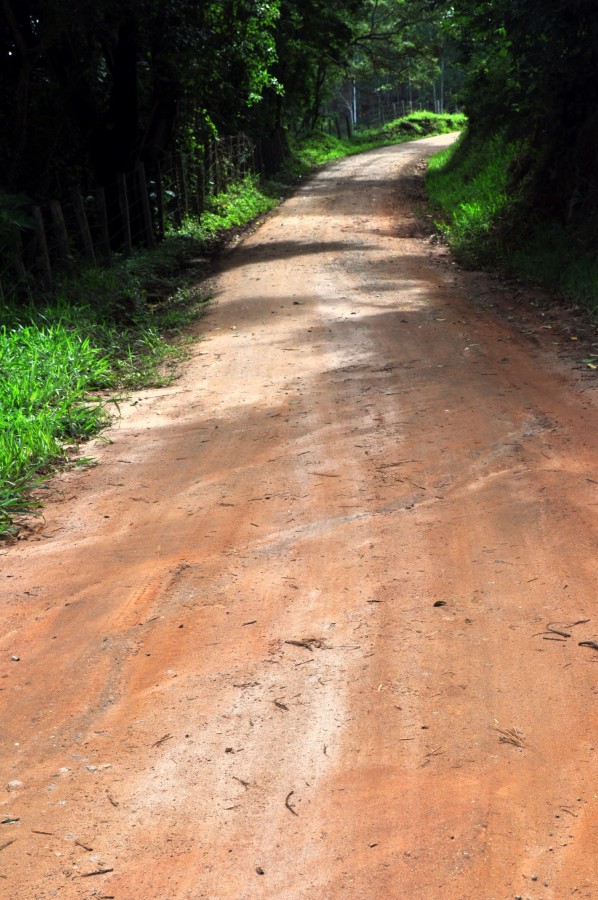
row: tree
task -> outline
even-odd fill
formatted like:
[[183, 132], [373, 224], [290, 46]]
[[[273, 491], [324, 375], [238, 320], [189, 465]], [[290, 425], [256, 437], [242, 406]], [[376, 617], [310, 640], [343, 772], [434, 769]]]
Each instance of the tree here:
[[466, 93], [466, 109], [470, 117], [472, 138], [503, 130], [510, 139], [519, 139], [525, 148], [512, 175], [514, 182], [524, 184], [528, 204], [543, 214], [565, 222], [592, 213], [598, 206], [598, 160], [595, 149], [598, 144], [598, 17], [594, 0], [456, 0], [454, 22], [468, 60], [470, 73]]
[[276, 33], [276, 45], [278, 61], [274, 69], [278, 82], [284, 87], [284, 93], [276, 99], [275, 126], [280, 127], [287, 123], [300, 130], [314, 128], [331, 82], [336, 84], [344, 72], [351, 58], [355, 31], [365, 0], [282, 0], [280, 7], [280, 16]]
[[0, 51], [3, 62], [0, 68], [0, 126], [8, 137], [0, 149], [0, 161], [8, 187], [38, 193], [52, 191], [70, 181], [78, 181], [88, 175], [105, 184], [137, 160], [172, 145], [193, 130], [201, 117], [216, 122], [219, 127], [232, 129], [267, 87], [277, 88], [271, 70], [275, 61], [274, 29], [278, 15], [278, 0], [229, 0], [202, 4], [192, 0], [127, 0], [82, 0], [74, 17], [68, 0], [2, 0], [3, 19], [0, 23]]

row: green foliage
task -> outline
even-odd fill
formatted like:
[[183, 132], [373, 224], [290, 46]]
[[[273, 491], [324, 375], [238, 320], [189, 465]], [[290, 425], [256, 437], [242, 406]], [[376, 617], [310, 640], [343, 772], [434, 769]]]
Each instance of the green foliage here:
[[598, 22], [595, 0], [455, 0], [447, 20], [449, 30], [462, 49], [468, 72], [463, 101], [470, 121], [467, 140], [444, 160], [433, 160], [428, 181], [429, 193], [445, 215], [442, 227], [461, 259], [474, 265], [494, 265], [549, 288], [596, 313], [598, 309], [598, 266], [595, 249], [598, 236]]
[[258, 142], [282, 137], [283, 129], [302, 134], [315, 127], [324, 103], [347, 76], [377, 73], [395, 83], [398, 78], [430, 81], [438, 74], [441, 57], [446, 57], [445, 3], [429, 0], [179, 0], [118, 3], [114, 0], [81, 0], [75, 16], [67, 0], [4, 0], [4, 16], [0, 21], [0, 43], [4, 62], [0, 70], [0, 127], [5, 138], [0, 147], [0, 168], [4, 185], [15, 193], [24, 190], [37, 198], [64, 197], [69, 187], [111, 186], [119, 172], [129, 172], [139, 159], [150, 166], [172, 149], [198, 149], [215, 131], [224, 136], [244, 130]]
[[304, 132], [315, 128], [323, 101], [329, 96], [332, 82], [337, 83], [342, 77], [353, 54], [354, 35], [364, 6], [364, 0], [280, 0], [280, 17], [276, 31], [277, 62], [273, 71], [284, 89], [284, 97], [279, 97], [272, 108], [274, 127], [291, 126], [294, 131]]
[[[108, 422], [106, 407], [97, 390], [165, 384], [169, 381], [168, 367], [183, 351], [181, 344], [171, 340], [190, 319], [196, 317], [204, 302], [175, 275], [175, 258], [180, 273], [181, 239], [174, 238], [168, 254], [158, 252], [153, 260], [147, 252], [110, 270], [87, 270], [64, 285], [55, 302], [47, 306], [0, 310], [4, 325], [0, 331], [0, 534], [11, 533], [13, 516], [35, 509], [37, 505], [30, 492], [56, 463], [67, 459], [71, 448], [94, 434]], [[123, 314], [122, 300], [128, 290], [138, 305]], [[165, 290], [154, 308], [148, 304], [149, 291]], [[80, 299], [82, 289], [94, 303]], [[118, 284], [120, 301], [115, 302], [114, 292]], [[186, 251], [192, 250], [188, 239], [183, 240]], [[164, 266], [171, 259], [172, 271]], [[144, 304], [139, 298], [145, 293]]]
[[467, 265], [495, 268], [540, 285], [590, 311], [594, 316], [598, 316], [598, 261], [595, 251], [585, 249], [589, 234], [598, 237], [598, 224], [595, 215], [567, 226], [529, 211], [524, 183], [518, 180], [513, 185], [513, 173], [517, 172], [527, 148], [520, 142], [509, 142], [503, 133], [484, 141], [465, 137], [460, 144], [438, 154], [430, 162], [426, 184], [429, 197], [441, 214], [439, 226], [461, 262]]
[[523, 217], [532, 208], [547, 219], [564, 223], [598, 210], [598, 160], [595, 149], [598, 138], [598, 22], [595, 0], [517, 0], [456, 0], [452, 20], [468, 62], [469, 73], [465, 96], [465, 107], [470, 119], [472, 134], [479, 136], [505, 131], [509, 140], [523, 140], [526, 146], [512, 179], [525, 184], [527, 211], [521, 206]]
[[412, 139], [463, 130], [467, 123], [466, 115], [459, 113], [445, 113], [437, 114], [425, 111], [419, 111], [387, 123], [378, 130], [359, 131], [359, 137], [367, 135], [373, 139], [388, 140], [398, 139], [396, 140]]
[[465, 126], [465, 117], [459, 114], [415, 113], [389, 123], [380, 129], [366, 129], [358, 131], [351, 139], [341, 139], [335, 136], [321, 132], [314, 132], [300, 140], [296, 140], [291, 143], [291, 154], [285, 165], [282, 175], [291, 180], [309, 173], [316, 167], [340, 158], [364, 152], [379, 147], [401, 143], [423, 137], [459, 130]]
[[427, 179], [427, 188], [430, 198], [443, 214], [440, 226], [460, 260], [465, 264], [476, 265], [496, 260], [502, 251], [502, 228], [516, 200], [515, 196], [509, 189], [509, 171], [520, 150], [520, 146], [507, 142], [503, 135], [497, 135], [486, 142], [474, 143], [465, 136], [460, 143], [438, 154], [430, 161]]
[[396, 80], [431, 80], [438, 72], [438, 65], [445, 41], [443, 29], [443, 14], [446, 3], [423, 0], [366, 0], [356, 33], [354, 45], [356, 51], [353, 63], [353, 73], [363, 76], [371, 72], [386, 73]]
[[241, 226], [270, 210], [276, 205], [278, 200], [267, 194], [254, 176], [247, 176], [244, 180], [233, 185], [226, 191], [209, 200], [207, 210], [198, 218], [188, 218], [177, 233], [204, 242], [233, 229]]
[[53, 461], [64, 456], [64, 441], [78, 441], [93, 434], [107, 421], [102, 404], [90, 391], [107, 385], [108, 363], [98, 348], [92, 346], [89, 340], [71, 332], [60, 323], [46, 326], [32, 325], [0, 330], [0, 500], [0, 534], [9, 528], [14, 513], [25, 510], [24, 491], [36, 482], [38, 472]]
[[182, 329], [203, 312], [207, 301], [200, 292], [198, 280], [205, 271], [196, 260], [227, 233], [274, 207], [277, 200], [249, 177], [212, 200], [208, 211], [198, 221], [188, 220], [180, 230], [172, 232], [155, 250], [140, 250], [107, 269], [87, 268], [64, 279], [50, 304], [0, 309], [0, 536], [13, 533], [15, 517], [40, 507], [32, 492], [38, 486], [54, 464], [67, 460], [71, 447], [98, 431], [109, 420], [105, 404], [96, 390], [118, 390], [169, 384], [175, 363], [185, 354], [185, 341], [181, 339]]
[[0, 71], [0, 127], [4, 136], [0, 149], [0, 168], [4, 185], [15, 191], [25, 190], [36, 196], [62, 196], [69, 185], [90, 183], [111, 184], [118, 172], [129, 171], [137, 160], [152, 161], [162, 152], [187, 142], [191, 132], [200, 142], [210, 119], [220, 131], [235, 131], [247, 122], [248, 111], [267, 91], [275, 95], [281, 88], [272, 72], [276, 58], [275, 31], [279, 15], [279, 0], [220, 0], [216, 2], [139, 0], [135, 3], [118, 3], [114, 0], [81, 0], [74, 15], [71, 2], [60, 0], [5, 0], [0, 25], [0, 45], [3, 62]]

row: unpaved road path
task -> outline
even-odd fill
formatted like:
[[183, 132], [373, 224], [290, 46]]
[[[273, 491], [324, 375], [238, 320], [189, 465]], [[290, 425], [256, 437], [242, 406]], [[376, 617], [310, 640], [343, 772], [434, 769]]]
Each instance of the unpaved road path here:
[[508, 295], [494, 308], [492, 281], [458, 271], [426, 238], [413, 210], [420, 159], [448, 140], [440, 138], [354, 157], [326, 168], [222, 260], [214, 286], [216, 304], [202, 324], [207, 336], [173, 388], [139, 394], [94, 450], [101, 466], [60, 476], [39, 537], [4, 549], [1, 560], [2, 628], [0, 643], [1, 793], [0, 824], [0, 893], [12, 900], [40, 898], [285, 898], [423, 898], [427, 900], [598, 897], [597, 650], [579, 643], [598, 639], [596, 588], [598, 449], [593, 385], [557, 356], [566, 339], [537, 317], [522, 330]]

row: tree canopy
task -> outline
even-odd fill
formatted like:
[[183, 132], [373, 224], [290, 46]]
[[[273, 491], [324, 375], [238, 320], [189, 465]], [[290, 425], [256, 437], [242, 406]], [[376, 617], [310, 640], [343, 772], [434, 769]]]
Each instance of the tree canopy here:
[[0, 24], [0, 88], [0, 126], [5, 137], [0, 148], [0, 161], [8, 187], [32, 190], [51, 190], [89, 166], [101, 183], [143, 156], [161, 149], [207, 122], [232, 130], [266, 89], [278, 90], [272, 70], [276, 57], [274, 32], [279, 13], [278, 0], [226, 0], [203, 4], [192, 0], [81, 0], [76, 15], [66, 0], [2, 0], [4, 16]]
[[313, 128], [332, 89], [346, 76], [376, 70], [397, 72], [437, 53], [436, 4], [431, 0], [223, 0], [199, 3], [193, 0], [80, 0], [75, 15], [68, 0], [1, 0], [3, 15], [0, 21], [0, 126], [5, 137], [0, 147], [0, 160], [6, 189], [48, 193], [87, 176], [105, 184], [120, 170], [176, 144], [196, 141], [213, 128], [223, 135], [243, 128], [258, 140], [283, 127]]

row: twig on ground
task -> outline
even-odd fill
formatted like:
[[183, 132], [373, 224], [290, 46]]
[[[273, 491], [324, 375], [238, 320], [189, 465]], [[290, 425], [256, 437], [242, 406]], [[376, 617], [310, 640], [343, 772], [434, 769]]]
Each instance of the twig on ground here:
[[[582, 624], [587, 624], [591, 619], [585, 619], [569, 623], [553, 622], [547, 623], [546, 630], [535, 634], [532, 636], [549, 635], [557, 635], [563, 638], [570, 638], [571, 636], [569, 629]], [[543, 638], [547, 640], [551, 638]]]
[[83, 878], [106, 874], [113, 872], [115, 870], [112, 868], [105, 868], [103, 869], [99, 869], [88, 873], [84, 873], [79, 877]]
[[93, 848], [77, 840], [74, 841], [75, 845], [76, 845], [89, 852], [93, 852]]
[[250, 783], [241, 779], [236, 776], [232, 776], [232, 778], [240, 783], [246, 790], [250, 787]]
[[526, 748], [526, 742], [524, 736], [521, 734], [514, 728], [508, 729], [504, 729], [496, 724], [493, 729], [500, 734], [499, 741], [504, 743], [508, 743], [520, 748]]
[[286, 640], [285, 643], [291, 645], [305, 648], [313, 652], [313, 647], [311, 646], [311, 642], [306, 641]]
[[298, 814], [294, 808], [294, 806], [289, 802], [291, 797], [295, 792], [294, 791], [290, 791], [285, 800], [285, 807], [294, 815], [298, 817]]
[[324, 649], [324, 643], [321, 639], [313, 638], [307, 638], [302, 640], [287, 640], [283, 643], [295, 646], [302, 647], [309, 650], [313, 652], [314, 647], [320, 649]]

